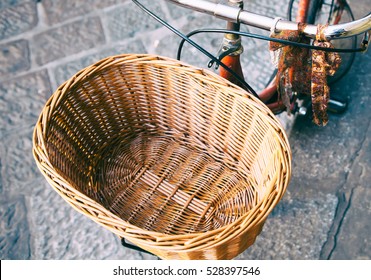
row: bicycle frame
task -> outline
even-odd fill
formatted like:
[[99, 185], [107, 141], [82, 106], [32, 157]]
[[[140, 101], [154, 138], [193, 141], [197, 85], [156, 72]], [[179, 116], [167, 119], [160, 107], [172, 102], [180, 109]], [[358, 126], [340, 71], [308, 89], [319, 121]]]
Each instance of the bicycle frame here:
[[307, 22], [307, 17], [309, 5], [311, 0], [300, 0], [299, 2], [299, 6], [296, 19], [297, 22], [303, 22], [303, 23]]
[[[244, 79], [244, 77], [240, 60], [240, 56], [243, 51], [243, 49], [240, 36], [231, 34], [225, 34], [224, 38], [223, 43], [219, 52], [219, 57], [223, 63], [233, 70], [238, 76]], [[234, 76], [227, 71], [222, 67], [219, 72], [220, 76], [240, 86], [243, 86], [235, 78]], [[233, 31], [240, 31], [240, 24], [232, 22], [233, 21], [228, 21], [227, 25], [227, 29]], [[231, 0], [228, 2], [231, 7], [236, 7], [243, 10], [243, 0]]]

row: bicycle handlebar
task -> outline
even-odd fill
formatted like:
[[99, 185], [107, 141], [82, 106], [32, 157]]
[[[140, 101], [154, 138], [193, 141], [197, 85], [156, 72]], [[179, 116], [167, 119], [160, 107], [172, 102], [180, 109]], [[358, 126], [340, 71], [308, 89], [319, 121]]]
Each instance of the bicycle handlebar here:
[[[284, 30], [297, 30], [299, 25], [295, 22], [284, 20], [280, 18], [273, 18], [249, 12], [239, 8], [221, 4], [213, 3], [203, 0], [165, 0], [183, 7], [197, 11], [230, 21], [244, 24], [266, 30], [273, 30], [277, 32]], [[331, 25], [325, 28], [324, 33], [325, 37], [329, 40], [334, 39], [338, 39], [352, 36], [364, 33], [371, 29], [371, 14], [368, 15], [358, 20], [336, 25]], [[304, 34], [309, 37], [315, 38], [317, 31], [317, 25], [307, 24], [304, 30]]]

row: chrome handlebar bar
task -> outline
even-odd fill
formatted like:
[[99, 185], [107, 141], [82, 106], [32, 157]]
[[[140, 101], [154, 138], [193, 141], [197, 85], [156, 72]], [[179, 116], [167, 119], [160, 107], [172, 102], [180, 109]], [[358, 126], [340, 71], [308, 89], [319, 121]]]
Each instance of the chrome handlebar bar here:
[[[203, 0], [165, 0], [171, 2], [180, 6], [214, 16], [228, 21], [245, 24], [251, 26], [266, 30], [273, 30], [277, 32], [284, 30], [297, 30], [299, 25], [295, 22], [284, 20], [280, 18], [272, 18], [249, 12], [240, 8], [222, 4], [218, 4]], [[364, 33], [371, 29], [371, 14], [368, 15], [358, 20], [342, 24], [332, 25], [325, 28], [324, 33], [325, 36], [328, 40], [344, 38]], [[304, 29], [304, 34], [309, 37], [315, 38], [317, 31], [317, 26], [309, 24]]]

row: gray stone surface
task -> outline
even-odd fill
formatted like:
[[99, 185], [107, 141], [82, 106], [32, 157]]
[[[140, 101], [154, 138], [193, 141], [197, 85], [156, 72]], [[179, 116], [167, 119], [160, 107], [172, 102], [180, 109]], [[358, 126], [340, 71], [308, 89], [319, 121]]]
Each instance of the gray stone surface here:
[[[181, 9], [177, 8], [177, 6], [172, 3], [168, 2], [166, 2], [167, 9], [169, 10], [170, 15], [172, 19], [178, 19], [182, 17], [187, 16], [194, 14], [196, 14], [191, 10], [185, 9]], [[209, 1], [212, 2], [217, 3], [218, 1], [216, 0], [212, 0], [214, 1]]]
[[129, 0], [106, 0], [102, 1], [90, 0], [43, 0], [43, 6], [46, 12], [47, 18], [49, 23], [52, 24], [58, 23], [80, 15], [87, 14], [100, 9], [119, 3], [123, 4]]
[[0, 259], [30, 259], [31, 255], [30, 240], [30, 233], [27, 220], [28, 211], [24, 197], [20, 195], [10, 198], [2, 196], [0, 200], [2, 207], [0, 207]]
[[248, 1], [244, 1], [244, 9], [258, 14], [274, 17], [278, 16], [283, 18], [286, 14], [287, 10], [287, 5], [289, 2], [289, 0], [280, 0], [282, 1], [276, 0], [268, 1], [254, 0], [250, 0]]
[[3, 177], [1, 172], [3, 164], [2, 163], [3, 159], [4, 161], [3, 156], [3, 155], [0, 151], [0, 194], [2, 194], [3, 190], [3, 180], [2, 176]]
[[[351, 259], [358, 260], [365, 259], [370, 260], [371, 242], [370, 234], [371, 230], [371, 225], [367, 221], [371, 221], [371, 192], [369, 186], [362, 187], [358, 186], [351, 194], [351, 198], [349, 208], [342, 222], [340, 230], [338, 233], [336, 246], [331, 255], [331, 259], [341, 259], [346, 260]], [[359, 203], [361, 200], [363, 203]], [[369, 178], [368, 182], [370, 182]]]
[[355, 18], [357, 19], [367, 15], [368, 13], [369, 15], [369, 1], [367, 0], [349, 0], [347, 1], [350, 5]]
[[58, 65], [54, 70], [55, 79], [58, 85], [62, 84], [65, 81], [80, 70], [104, 58], [109, 56], [116, 55], [124, 53], [144, 53], [146, 52], [145, 48], [143, 44], [140, 40], [136, 40], [126, 44], [118, 45], [113, 48], [110, 47], [78, 59], [73, 60], [61, 65]]
[[34, 194], [30, 198], [30, 206], [28, 210], [30, 218], [32, 242], [33, 251], [31, 257], [34, 259], [141, 259], [143, 258], [139, 253], [126, 250], [120, 244], [120, 239], [107, 230], [81, 214], [77, 212], [64, 201], [55, 191], [51, 191], [50, 186], [46, 183], [40, 181], [40, 185], [34, 186]]
[[38, 21], [38, 16], [36, 6], [36, 1], [14, 1], [16, 2], [9, 1], [5, 1], [5, 3], [0, 5], [0, 40], [16, 35], [20, 34], [31, 29], [37, 25]]
[[[116, 8], [110, 10], [106, 12], [104, 19], [109, 36], [112, 41], [116, 41], [128, 39], [133, 37], [137, 35], [144, 35], [161, 27], [160, 23], [148, 16], [142, 11], [134, 4], [130, 1], [128, 3]], [[162, 8], [161, 1], [152, 1], [146, 0], [141, 2], [152, 11], [161, 17], [167, 19], [165, 12]]]
[[20, 2], [22, 2], [22, 0], [4, 0], [0, 2], [0, 9], [3, 9], [12, 5], [15, 5], [19, 3]]
[[4, 132], [23, 128], [35, 123], [47, 99], [51, 95], [51, 90], [47, 70], [42, 70], [31, 73], [15, 78], [0, 83], [0, 133], [1, 131], [0, 138], [2, 138]]
[[358, 152], [348, 176], [347, 181], [351, 183], [350, 188], [351, 188], [348, 208], [339, 227], [339, 231], [337, 233], [336, 245], [332, 253], [331, 258], [336, 259], [370, 259], [371, 245], [371, 222], [371, 208], [371, 158], [370, 154], [371, 148], [371, 125], [369, 125], [366, 136]]
[[72, 22], [53, 29], [48, 30], [39, 34], [35, 35], [32, 41], [32, 50], [35, 56], [36, 64], [42, 65], [55, 60], [95, 47], [102, 45], [105, 41], [105, 38], [99, 17], [94, 16]]
[[29, 2], [35, 2], [38, 0], [4, 0], [0, 1], [0, 9], [3, 9], [9, 7], [18, 5], [22, 3]]
[[10, 134], [6, 134], [1, 140], [4, 146], [0, 148], [0, 155], [5, 163], [1, 170], [3, 185], [5, 191], [9, 193], [23, 193], [27, 194], [27, 182], [30, 182], [40, 177], [40, 174], [34, 162], [34, 159], [32, 153], [32, 139], [33, 127], [30, 123], [29, 127], [25, 127], [21, 130]]
[[235, 259], [297, 259], [306, 260], [319, 259], [321, 250], [323, 245], [327, 239], [327, 234], [330, 229], [335, 213], [336, 206], [338, 201], [335, 195], [327, 194], [328, 195], [319, 194], [314, 200], [301, 200], [294, 198], [290, 198], [290, 194], [286, 194], [286, 198], [279, 203], [268, 218], [261, 233], [253, 245]]
[[19, 73], [23, 71], [29, 70], [30, 66], [30, 62], [28, 42], [27, 40], [16, 40], [18, 41], [13, 41], [9, 43], [0, 45], [0, 62], [1, 66], [0, 71], [1, 80], [13, 75]]

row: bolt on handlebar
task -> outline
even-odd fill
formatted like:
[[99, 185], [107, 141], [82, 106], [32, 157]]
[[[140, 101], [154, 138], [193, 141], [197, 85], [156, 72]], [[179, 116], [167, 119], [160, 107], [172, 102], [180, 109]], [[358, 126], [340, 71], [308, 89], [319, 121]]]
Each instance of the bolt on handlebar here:
[[[180, 6], [207, 14], [233, 22], [240, 23], [266, 30], [273, 30], [277, 32], [284, 30], [297, 30], [299, 25], [295, 22], [284, 20], [280, 18], [273, 18], [249, 12], [240, 8], [211, 2], [203, 0], [165, 0], [171, 2]], [[342, 24], [332, 25], [325, 28], [324, 33], [325, 36], [328, 40], [344, 38], [364, 33], [371, 29], [371, 14], [368, 15], [358, 20]], [[317, 31], [317, 25], [307, 24], [304, 30], [304, 34], [309, 37], [315, 38]]]

